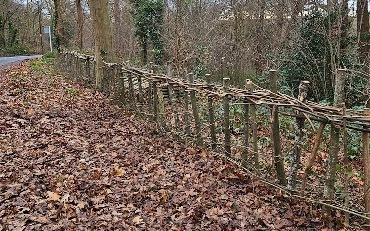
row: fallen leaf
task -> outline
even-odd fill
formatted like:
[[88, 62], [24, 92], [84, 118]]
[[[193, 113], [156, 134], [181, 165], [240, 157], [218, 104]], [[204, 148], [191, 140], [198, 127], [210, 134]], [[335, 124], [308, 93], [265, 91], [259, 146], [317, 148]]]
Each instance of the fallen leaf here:
[[60, 199], [60, 195], [57, 194], [59, 193], [48, 191], [47, 192], [48, 196], [48, 200], [51, 201], [59, 201]]
[[291, 226], [292, 224], [293, 223], [286, 219], [279, 219], [281, 220], [276, 220], [274, 224], [274, 226], [275, 228], [280, 230], [281, 229], [285, 227]]
[[27, 110], [27, 114], [30, 115], [34, 115], [35, 113], [34, 109], [30, 108], [28, 109]]
[[133, 218], [132, 222], [137, 225], [141, 224], [143, 220], [141, 217], [142, 216], [137, 216]]
[[47, 216], [43, 216], [39, 217], [31, 216], [29, 219], [33, 221], [35, 221], [39, 223], [46, 224], [50, 222], [50, 220]]
[[112, 171], [111, 175], [112, 174], [113, 176], [120, 177], [126, 173], [126, 171], [121, 168], [116, 168]]

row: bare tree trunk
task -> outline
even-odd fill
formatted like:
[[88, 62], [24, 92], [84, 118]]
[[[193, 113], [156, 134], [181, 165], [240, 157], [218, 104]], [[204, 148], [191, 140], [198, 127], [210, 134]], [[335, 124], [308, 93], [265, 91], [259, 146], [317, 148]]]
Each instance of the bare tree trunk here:
[[0, 49], [1, 47], [5, 48], [6, 47], [5, 36], [5, 20], [0, 14]]
[[26, 21], [26, 27], [29, 28], [29, 29], [25, 31], [25, 41], [30, 42], [31, 38], [30, 40], [31, 35], [30, 37], [31, 29], [30, 30], [31, 26], [30, 7], [30, 0], [27, 0], [26, 3], [26, 13], [25, 17]]
[[340, 47], [342, 54], [344, 54], [347, 47], [346, 42], [344, 42], [348, 37], [349, 23], [349, 19], [348, 12], [349, 14], [348, 0], [344, 0], [342, 1], [341, 10], [341, 36], [342, 42]]
[[175, 23], [175, 35], [174, 35], [176, 40], [175, 51], [175, 65], [177, 69], [177, 72], [180, 73], [183, 67], [181, 66], [183, 65], [182, 62], [183, 59], [182, 54], [182, 33], [183, 27], [181, 27], [183, 19], [183, 4], [182, 0], [176, 0], [176, 4]]
[[76, 4], [77, 18], [77, 45], [79, 49], [82, 49], [83, 47], [83, 24], [84, 22], [82, 5], [81, 4], [81, 0], [76, 0]]
[[114, 6], [113, 10], [114, 16], [114, 43], [117, 54], [119, 54], [123, 52], [123, 44], [121, 18], [122, 13], [120, 8], [121, 2], [120, 0], [114, 0]]
[[93, 23], [92, 21], [95, 40], [95, 46], [96, 68], [96, 85], [97, 89], [102, 89], [102, 84], [104, 76], [103, 69], [104, 71], [103, 65], [104, 66], [103, 60], [109, 62], [113, 61], [114, 58], [113, 39], [110, 20], [109, 15], [109, 9], [108, 0], [89, 0], [89, 1]]
[[54, 10], [55, 8], [54, 17], [54, 24], [55, 22], [54, 28], [55, 44], [58, 51], [60, 50], [60, 47], [65, 45], [64, 31], [62, 13], [61, 0], [54, 0]]
[[369, 51], [370, 46], [369, 45], [368, 33], [369, 31], [369, 19], [368, 4], [368, 0], [357, 0], [357, 27], [358, 43], [358, 47], [359, 57], [361, 62], [365, 64], [368, 59]]
[[42, 10], [41, 5], [38, 1], [38, 18], [39, 28], [40, 50], [42, 54], [44, 51], [43, 38], [42, 31], [43, 33], [42, 28]]
[[259, 0], [258, 9], [259, 9], [258, 14], [258, 20], [256, 30], [257, 28], [256, 34], [258, 34], [261, 36], [256, 36], [257, 41], [256, 42], [257, 45], [256, 50], [256, 58], [255, 62], [256, 74], [261, 75], [263, 71], [264, 67], [263, 66], [263, 52], [265, 44], [264, 26], [265, 16], [266, 4], [265, 0]]
[[[357, 28], [358, 46], [358, 50], [359, 58], [360, 62], [364, 64], [364, 69], [365, 71], [369, 71], [369, 63], [368, 65], [369, 57], [368, 59], [370, 48], [368, 32], [369, 34], [369, 19], [368, 4], [368, 0], [357, 0]], [[370, 91], [370, 79], [368, 79], [367, 90], [368, 91]], [[370, 100], [368, 100], [366, 104], [367, 107], [370, 107]]]

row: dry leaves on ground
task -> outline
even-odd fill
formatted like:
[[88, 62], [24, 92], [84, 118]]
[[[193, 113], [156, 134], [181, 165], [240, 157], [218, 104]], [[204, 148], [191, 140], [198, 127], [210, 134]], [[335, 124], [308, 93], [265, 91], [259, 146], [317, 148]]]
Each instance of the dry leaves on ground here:
[[249, 177], [240, 178], [241, 172], [234, 166], [201, 150], [178, 143], [157, 135], [149, 126], [113, 105], [102, 95], [51, 72], [36, 72], [25, 63], [0, 70], [0, 227], [4, 230], [77, 230], [230, 230], [299, 230], [328, 228], [340, 225], [334, 222], [321, 219], [319, 210], [312, 206], [292, 199], [277, 190]]

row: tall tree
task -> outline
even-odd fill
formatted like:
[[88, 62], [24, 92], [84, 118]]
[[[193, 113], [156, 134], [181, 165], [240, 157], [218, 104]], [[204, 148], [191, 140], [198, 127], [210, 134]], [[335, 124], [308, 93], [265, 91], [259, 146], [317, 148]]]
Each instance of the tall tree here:
[[263, 59], [264, 54], [263, 52], [264, 50], [266, 41], [265, 40], [265, 21], [266, 1], [264, 0], [259, 0], [258, 3], [258, 12], [257, 17], [258, 17], [257, 21], [256, 30], [256, 34], [260, 34], [263, 36], [257, 36], [255, 37], [256, 41], [256, 55], [255, 64], [256, 74], [261, 75], [263, 71], [264, 67], [264, 57]]
[[357, 0], [357, 25], [358, 45], [358, 49], [360, 62], [365, 63], [368, 59], [370, 45], [369, 47], [369, 19], [368, 4], [368, 0]]
[[58, 51], [60, 51], [60, 47], [65, 45], [64, 32], [62, 12], [62, 1], [60, 0], [54, 0], [54, 10], [53, 21], [54, 41], [54, 45]]
[[121, 7], [121, 1], [119, 0], [114, 0], [114, 6], [113, 10], [114, 20], [114, 43], [117, 54], [123, 51], [123, 41], [122, 37], [121, 37], [123, 33], [122, 32], [121, 17], [122, 15], [120, 5]]
[[90, 10], [91, 12], [93, 29], [95, 42], [96, 71], [96, 86], [98, 89], [102, 89], [103, 77], [104, 79], [103, 70], [103, 60], [107, 62], [111, 62], [114, 60], [113, 37], [110, 20], [109, 13], [109, 0], [89, 0]]
[[81, 3], [81, 0], [76, 0], [75, 2], [76, 6], [77, 16], [77, 45], [79, 49], [82, 49], [83, 47], [83, 22], [84, 20], [83, 15], [83, 11]]
[[343, 42], [341, 43], [341, 47], [340, 47], [342, 51], [341, 53], [345, 53], [345, 51], [347, 48], [348, 44], [345, 40], [349, 39], [348, 38], [349, 32], [349, 9], [348, 4], [349, 4], [348, 0], [344, 0], [342, 1], [341, 10], [341, 38]]
[[162, 31], [164, 15], [164, 8], [163, 1], [157, 0], [130, 0], [133, 4], [134, 8], [133, 13], [132, 11], [135, 24], [135, 35], [138, 37], [142, 52], [142, 61], [144, 64], [147, 63], [149, 43], [149, 39], [152, 43], [154, 52], [154, 60], [156, 64], [160, 64], [163, 62], [164, 50], [163, 35]]
[[40, 41], [40, 47], [42, 54], [44, 51], [43, 39], [42, 32], [43, 34], [42, 27], [42, 9], [41, 4], [39, 1], [37, 4], [38, 19], [39, 27], [39, 33], [40, 37], [39, 35]]
[[[370, 45], [369, 42], [369, 19], [368, 4], [368, 0], [357, 0], [357, 13], [356, 11], [357, 19], [357, 27], [358, 47], [358, 51], [359, 61], [364, 64], [364, 67], [365, 71], [369, 71], [369, 62], [368, 64], [369, 58]], [[370, 92], [370, 79], [368, 79], [367, 90], [367, 92]], [[366, 106], [370, 108], [370, 101], [369, 98], [366, 102]]]

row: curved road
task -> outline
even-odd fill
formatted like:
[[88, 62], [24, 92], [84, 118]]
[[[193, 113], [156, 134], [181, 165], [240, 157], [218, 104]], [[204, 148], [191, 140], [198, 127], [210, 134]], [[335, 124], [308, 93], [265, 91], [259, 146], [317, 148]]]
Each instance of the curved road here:
[[25, 60], [29, 59], [33, 59], [42, 57], [42, 55], [36, 55], [32, 56], [21, 56], [5, 57], [0, 57], [0, 67], [8, 64], [14, 63]]

